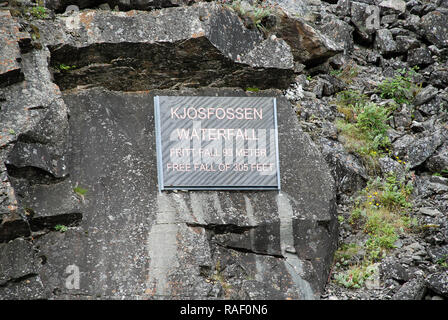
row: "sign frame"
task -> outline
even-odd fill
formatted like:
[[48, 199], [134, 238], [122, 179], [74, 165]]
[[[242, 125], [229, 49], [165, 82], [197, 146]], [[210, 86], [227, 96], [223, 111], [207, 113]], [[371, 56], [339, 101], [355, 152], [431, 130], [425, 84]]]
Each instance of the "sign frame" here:
[[[165, 186], [164, 181], [163, 159], [162, 152], [163, 148], [162, 143], [162, 134], [160, 102], [160, 97], [203, 97], [201, 96], [154, 96], [154, 118], [155, 126], [156, 148], [157, 162], [158, 188], [159, 192], [173, 190], [209, 191], [235, 191], [239, 190], [244, 191], [270, 191], [274, 190], [281, 191], [280, 161], [279, 150], [278, 123], [277, 108], [277, 99], [274, 97], [265, 97], [272, 99], [273, 107], [273, 117], [274, 125], [273, 123], [275, 148], [275, 158], [276, 168], [275, 172], [277, 185], [275, 186], [216, 186], [190, 186], [186, 185], [172, 186]], [[208, 98], [251, 98], [246, 96], [218, 96], [214, 97], [205, 96]]]

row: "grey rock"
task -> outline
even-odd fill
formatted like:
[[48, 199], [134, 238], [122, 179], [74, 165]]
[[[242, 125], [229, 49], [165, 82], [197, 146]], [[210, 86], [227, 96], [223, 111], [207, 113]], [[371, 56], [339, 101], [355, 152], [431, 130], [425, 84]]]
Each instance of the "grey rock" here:
[[421, 277], [416, 277], [407, 282], [392, 296], [392, 300], [422, 300], [425, 294], [426, 290], [425, 280]]
[[193, 4], [201, 0], [110, 0], [106, 1], [102, 0], [48, 0], [44, 2], [46, 7], [55, 11], [59, 13], [65, 12], [66, 8], [70, 5], [76, 5], [80, 9], [101, 7], [107, 4], [109, 8], [113, 8], [117, 5], [120, 10], [147, 10], [164, 8], [169, 7], [176, 7], [182, 5], [188, 5]]
[[417, 110], [421, 112], [422, 114], [426, 116], [440, 114], [442, 110], [447, 110], [448, 106], [448, 99], [447, 99], [441, 95], [436, 95], [433, 99], [421, 105], [417, 106]]
[[392, 172], [396, 174], [398, 179], [404, 177], [405, 173], [405, 167], [398, 162], [388, 157], [382, 157], [378, 159], [378, 161], [381, 171], [385, 176], [389, 173]]
[[238, 298], [246, 300], [262, 300], [268, 298], [274, 300], [281, 300], [285, 299], [285, 295], [280, 292], [279, 290], [275, 290], [272, 286], [267, 285], [264, 281], [262, 282], [254, 280], [244, 280], [239, 293], [238, 294]]
[[38, 276], [32, 275], [34, 276], [27, 277], [21, 281], [17, 282], [12, 282], [5, 286], [0, 286], [0, 297], [6, 297], [11, 300], [37, 300], [48, 299], [48, 296], [45, 292], [42, 282]]
[[436, 217], [441, 215], [441, 212], [439, 210], [425, 207], [424, 208], [420, 208], [419, 211], [421, 214], [433, 217]]
[[330, 170], [336, 182], [338, 193], [352, 193], [364, 187], [368, 176], [365, 169], [356, 157], [346, 152], [340, 143], [325, 139], [321, 139], [321, 143], [323, 156], [330, 168]]
[[379, 49], [382, 54], [387, 54], [395, 52], [397, 49], [397, 45], [394, 40], [392, 34], [389, 30], [385, 29], [379, 29], [381, 30], [377, 30], [375, 41], [375, 46]]
[[415, 38], [411, 36], [399, 35], [397, 35], [395, 39], [396, 44], [397, 48], [397, 52], [404, 53], [408, 52], [408, 50], [413, 49], [420, 47], [421, 43]]
[[385, 261], [380, 264], [380, 266], [381, 276], [385, 279], [393, 279], [399, 281], [409, 281], [410, 277], [409, 273], [406, 268], [403, 267], [400, 263], [393, 261], [390, 259]]
[[448, 166], [448, 142], [446, 142], [441, 146], [440, 146], [436, 152], [426, 160], [425, 164], [425, 168], [430, 172], [437, 173], [441, 173], [443, 169], [444, 170], [447, 170]]
[[430, 85], [429, 85], [426, 87], [417, 94], [413, 103], [416, 107], [417, 106], [427, 103], [437, 95], [438, 91], [437, 89]]
[[430, 42], [435, 45], [439, 48], [443, 48], [448, 47], [448, 14], [440, 11], [434, 11], [429, 13], [422, 17], [421, 22], [423, 36]]
[[387, 11], [385, 9], [391, 10], [398, 13], [404, 13], [406, 10], [406, 2], [402, 0], [386, 0], [379, 3], [379, 7], [385, 11]]
[[[46, 146], [38, 143], [29, 143], [17, 142], [6, 161], [6, 164], [11, 175], [15, 176], [28, 175], [30, 167], [35, 168], [38, 170], [45, 171], [48, 175], [48, 180], [61, 178], [67, 175], [67, 169], [63, 159], [59, 159], [51, 154]], [[31, 180], [30, 176], [27, 180]]]
[[428, 133], [424, 136], [418, 139], [410, 136], [405, 136], [399, 139], [393, 143], [394, 149], [394, 153], [402, 159], [406, 161], [408, 166], [411, 168], [417, 167], [434, 154], [438, 147], [444, 142], [446, 138], [444, 132], [440, 130], [433, 133]]
[[370, 15], [367, 11], [368, 4], [364, 3], [356, 2], [351, 2], [351, 12], [350, 14], [352, 23], [355, 25], [357, 33], [363, 40], [368, 42], [372, 42], [374, 34], [376, 30], [373, 28], [367, 27], [366, 23]]
[[437, 69], [432, 72], [431, 73], [429, 81], [431, 84], [438, 88], [446, 88], [448, 85], [448, 70], [441, 68], [439, 69]]
[[19, 44], [17, 40], [18, 36], [19, 36], [18, 25], [11, 16], [10, 12], [6, 10], [0, 10], [0, 24], [2, 28], [0, 32], [0, 88], [23, 80], [24, 76], [19, 62], [20, 58], [20, 53]]
[[411, 125], [412, 121], [412, 119], [411, 110], [409, 106], [403, 106], [402, 108], [394, 112], [393, 117], [393, 125], [396, 130], [403, 130]]
[[429, 275], [427, 278], [426, 281], [428, 288], [440, 295], [445, 296], [443, 297], [448, 297], [448, 273], [444, 272], [440, 272]]
[[448, 245], [443, 245], [445, 246], [431, 246], [428, 250], [428, 254], [430, 257], [432, 262], [435, 263], [441, 263], [445, 262], [448, 263]]
[[342, 16], [349, 16], [351, 11], [351, 5], [352, 1], [348, 0], [338, 0], [336, 8], [337, 15], [338, 14]]
[[347, 23], [341, 20], [337, 19], [332, 19], [332, 20], [324, 24], [320, 29], [324, 34], [335, 41], [337, 45], [341, 46], [343, 48], [345, 53], [352, 51], [354, 47], [353, 34], [354, 28]]
[[[119, 12], [105, 11], [89, 11], [80, 13], [80, 26], [75, 37], [61, 20], [46, 23], [39, 27], [43, 30], [61, 30], [60, 34], [50, 33], [41, 39], [50, 49], [55, 82], [64, 90], [81, 86], [102, 86], [116, 90], [145, 90], [155, 88], [197, 87], [204, 86], [235, 86], [256, 87], [261, 89], [270, 87], [287, 88], [292, 81], [294, 70], [293, 56], [285, 41], [277, 38], [264, 40], [261, 32], [256, 29], [247, 29], [234, 10], [212, 3], [201, 3], [195, 6], [162, 9], [155, 14], [149, 12], [133, 11], [125, 15]], [[61, 64], [77, 67], [72, 70], [58, 70]]]
[[291, 51], [295, 61], [303, 64], [309, 67], [318, 65], [325, 61], [329, 58], [343, 51], [345, 47], [340, 43], [336, 43], [331, 37], [335, 34], [332, 32], [327, 35], [312, 26], [312, 25], [301, 18], [291, 16], [284, 12], [283, 14], [280, 14], [280, 21], [272, 31], [280, 38], [284, 40], [291, 47]]
[[421, 47], [423, 48], [418, 48], [410, 50], [408, 54], [407, 61], [410, 67], [411, 66], [416, 66], [423, 67], [428, 66], [428, 65], [433, 63], [434, 61], [432, 57], [431, 53], [429, 49], [425, 47]]

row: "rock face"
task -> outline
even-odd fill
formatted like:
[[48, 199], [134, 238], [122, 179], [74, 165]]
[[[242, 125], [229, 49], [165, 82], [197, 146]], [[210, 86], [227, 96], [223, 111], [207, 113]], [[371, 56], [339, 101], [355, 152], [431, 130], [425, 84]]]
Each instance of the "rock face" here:
[[[281, 39], [264, 39], [259, 31], [247, 29], [233, 10], [212, 4], [202, 4], [192, 7], [168, 8], [157, 13], [135, 12], [86, 11], [79, 14], [79, 22], [70, 33], [72, 26], [61, 19], [54, 22], [39, 26], [42, 36], [49, 45], [55, 81], [63, 90], [81, 86], [101, 85], [110, 89], [130, 91], [164, 88], [215, 86], [239, 86], [256, 87], [261, 89], [273, 87], [286, 88], [289, 84], [293, 75], [293, 58], [287, 43]], [[57, 35], [51, 30], [61, 30]], [[62, 68], [65, 64], [70, 70]]]
[[9, 11], [0, 11], [0, 83], [0, 87], [4, 87], [16, 82], [23, 80], [23, 73], [19, 62], [20, 54], [18, 39], [19, 41], [19, 30], [18, 25], [12, 18]]
[[448, 47], [448, 12], [444, 11], [433, 11], [422, 17], [421, 22], [422, 29], [427, 40], [433, 44], [441, 48]]
[[[22, 61], [14, 66], [22, 72], [26, 82], [16, 78], [0, 92], [2, 133], [0, 137], [1, 174], [0, 249], [0, 298], [51, 299], [183, 299], [188, 298], [209, 299], [318, 299], [326, 283], [337, 242], [336, 191], [330, 171], [314, 143], [301, 129], [291, 105], [278, 90], [266, 90], [249, 94], [240, 88], [286, 88], [292, 80], [297, 59], [288, 43], [294, 38], [266, 37], [257, 29], [247, 29], [234, 10], [214, 4], [199, 4], [189, 7], [170, 8], [149, 12], [113, 12], [88, 10], [80, 13], [79, 24], [67, 23], [67, 17], [33, 21], [34, 39], [39, 35], [40, 48], [32, 47], [24, 51], [14, 50], [7, 54]], [[282, 190], [261, 192], [159, 192], [157, 185], [153, 100], [155, 95], [254, 96], [277, 96], [281, 178]], [[298, 22], [314, 40], [315, 55], [308, 55], [302, 62], [331, 55], [327, 49], [320, 50], [321, 34], [303, 22]]]
[[[16, 190], [25, 189], [34, 178], [33, 191], [23, 192], [20, 204], [33, 209], [36, 215], [45, 215], [47, 211], [73, 212], [69, 200], [76, 197], [71, 187], [78, 185], [88, 190], [85, 197], [76, 201], [83, 218], [76, 227], [63, 234], [53, 233], [42, 236], [34, 243], [47, 262], [37, 272], [45, 288], [45, 296], [52, 298], [75, 298], [84, 295], [93, 297], [99, 295], [103, 298], [247, 298], [264, 287], [266, 294], [259, 293], [258, 299], [272, 298], [272, 291], [277, 298], [316, 299], [323, 287], [336, 243], [335, 201], [332, 176], [309, 138], [301, 132], [294, 120], [292, 109], [284, 98], [279, 98], [279, 140], [283, 190], [279, 192], [158, 192], [155, 150], [153, 103], [153, 95], [207, 95], [234, 96], [245, 95], [240, 91], [222, 89], [195, 91], [158, 91], [138, 93], [111, 92], [100, 88], [64, 94], [63, 98], [70, 112], [69, 150], [67, 171], [70, 178], [61, 182], [45, 180], [36, 174], [12, 180]], [[81, 271], [80, 289], [69, 290], [64, 286], [66, 267], [73, 264]], [[10, 163], [20, 166], [27, 159], [27, 166], [40, 167], [40, 159], [45, 157], [17, 159], [22, 153], [13, 149]], [[291, 144], [302, 152], [299, 158], [292, 156]], [[67, 198], [68, 208], [64, 201], [57, 206], [53, 199]], [[53, 217], [59, 216], [54, 212], [48, 212]], [[265, 92], [271, 97], [276, 92]]]
[[55, 11], [59, 13], [65, 12], [67, 8], [71, 5], [76, 5], [80, 9], [100, 7], [100, 5], [108, 4], [110, 9], [111, 8], [117, 7], [121, 10], [147, 10], [164, 8], [169, 7], [174, 7], [182, 5], [189, 5], [202, 0], [109, 0], [105, 1], [101, 0], [46, 0], [44, 3], [46, 7]]

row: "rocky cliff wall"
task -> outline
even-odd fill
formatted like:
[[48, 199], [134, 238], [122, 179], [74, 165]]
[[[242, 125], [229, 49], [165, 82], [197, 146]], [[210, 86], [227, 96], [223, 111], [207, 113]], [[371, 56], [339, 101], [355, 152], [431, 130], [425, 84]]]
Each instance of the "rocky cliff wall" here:
[[[0, 9], [0, 130], [1, 185], [0, 194], [0, 297], [10, 299], [33, 298], [58, 299], [179, 299], [183, 298], [238, 299], [407, 299], [442, 298], [446, 296], [447, 220], [447, 83], [447, 1], [243, 1], [75, 1], [9, 2]], [[281, 192], [157, 192], [153, 102], [154, 95], [273, 96], [278, 98]], [[387, 108], [386, 135], [369, 134], [375, 127], [363, 132], [360, 121], [367, 113], [364, 105]], [[397, 85], [406, 85], [403, 96], [396, 95]], [[390, 78], [392, 93], [381, 87]], [[390, 173], [403, 184], [386, 179]], [[399, 218], [395, 222], [383, 219], [385, 215]], [[384, 224], [372, 229], [372, 221]], [[387, 189], [395, 198], [385, 198]], [[362, 217], [354, 219], [358, 209]]]

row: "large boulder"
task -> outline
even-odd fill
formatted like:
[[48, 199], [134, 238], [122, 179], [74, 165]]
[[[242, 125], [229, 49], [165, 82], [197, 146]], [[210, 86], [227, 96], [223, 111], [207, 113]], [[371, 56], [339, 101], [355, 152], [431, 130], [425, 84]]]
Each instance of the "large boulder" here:
[[[325, 34], [314, 27], [303, 19], [292, 15], [287, 12], [279, 13], [279, 21], [275, 27], [271, 32], [275, 33], [277, 36], [285, 40], [291, 48], [291, 51], [295, 61], [310, 67], [317, 65], [324, 62], [329, 58], [344, 50], [344, 43], [341, 43], [340, 36], [331, 31]], [[337, 29], [345, 28], [342, 32], [346, 33], [341, 36], [347, 38], [347, 31], [349, 34], [351, 30], [347, 30], [345, 26], [339, 26], [338, 24]], [[336, 37], [335, 41], [332, 37]]]
[[264, 89], [272, 87], [285, 89], [292, 82], [294, 62], [290, 46], [285, 40], [273, 37], [265, 39], [258, 29], [247, 29], [235, 10], [212, 3], [200, 3], [194, 6], [171, 8], [150, 12], [138, 11], [120, 12], [87, 10], [80, 12], [75, 18], [59, 16], [55, 21], [40, 21], [35, 23], [40, 31], [42, 42], [49, 46], [55, 81], [62, 90], [83, 86], [101, 85], [113, 90], [133, 91], [166, 88], [213, 86], [243, 86]]
[[422, 17], [421, 22], [421, 32], [424, 37], [431, 43], [435, 45], [440, 48], [444, 48], [448, 47], [448, 12], [444, 11], [433, 11]]

